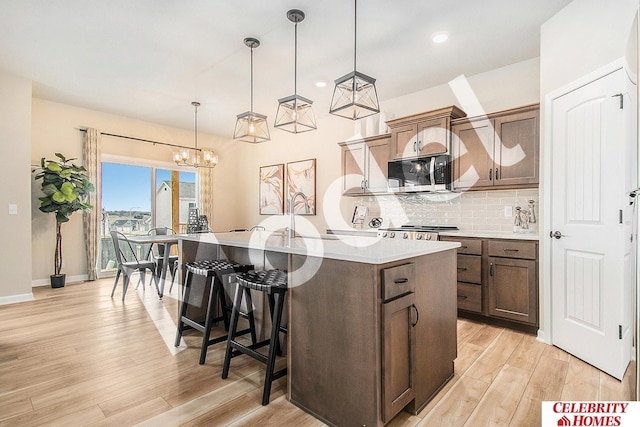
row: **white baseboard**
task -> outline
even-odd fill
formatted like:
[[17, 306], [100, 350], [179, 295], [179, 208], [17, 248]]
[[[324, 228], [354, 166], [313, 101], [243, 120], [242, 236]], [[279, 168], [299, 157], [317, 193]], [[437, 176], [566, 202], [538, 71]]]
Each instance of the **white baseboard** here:
[[544, 330], [540, 329], [538, 329], [537, 337], [537, 341], [542, 342], [546, 344], [551, 344], [551, 341], [550, 343], [545, 335], [545, 334]]
[[[88, 280], [88, 276], [86, 273], [85, 275], [81, 275], [69, 276], [66, 277], [66, 282], [67, 284], [83, 282]], [[49, 286], [50, 284], [50, 279], [46, 278], [48, 279], [43, 279], [33, 280], [32, 283], [32, 287]]]
[[17, 303], [31, 301], [35, 300], [34, 299], [32, 292], [27, 294], [21, 294], [8, 296], [4, 297], [0, 297], [0, 305], [12, 304]]

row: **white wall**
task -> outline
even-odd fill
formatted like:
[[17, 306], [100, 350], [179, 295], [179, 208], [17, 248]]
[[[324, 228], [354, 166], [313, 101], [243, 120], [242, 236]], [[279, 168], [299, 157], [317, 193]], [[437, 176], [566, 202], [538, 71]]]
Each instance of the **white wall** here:
[[[3, 242], [0, 246], [0, 257], [2, 268], [0, 268], [0, 304], [32, 299], [31, 288], [31, 266], [32, 262], [31, 245], [31, 202], [30, 193], [31, 171], [30, 163], [31, 157], [31, 106], [32, 98], [31, 81], [0, 71], [0, 158], [5, 160], [0, 172], [0, 180], [2, 188], [0, 192], [0, 227], [3, 233]], [[9, 204], [17, 206], [17, 215], [9, 215]]]

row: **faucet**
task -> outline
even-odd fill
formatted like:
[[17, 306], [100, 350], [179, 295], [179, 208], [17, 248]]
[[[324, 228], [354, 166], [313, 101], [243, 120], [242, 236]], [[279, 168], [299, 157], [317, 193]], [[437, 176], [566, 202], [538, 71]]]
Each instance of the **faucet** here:
[[302, 192], [298, 191], [291, 196], [290, 201], [289, 208], [290, 206], [289, 219], [290, 217], [288, 232], [288, 237], [291, 238], [295, 237], [295, 222], [294, 203], [297, 197], [301, 196], [305, 204], [305, 210], [307, 214], [310, 213], [310, 207], [306, 195]]

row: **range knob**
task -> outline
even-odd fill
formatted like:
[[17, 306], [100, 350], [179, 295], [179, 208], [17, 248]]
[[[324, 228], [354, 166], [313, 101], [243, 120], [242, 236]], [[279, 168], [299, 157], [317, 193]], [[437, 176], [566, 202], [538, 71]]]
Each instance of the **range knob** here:
[[428, 234], [425, 236], [426, 240], [431, 240], [432, 238], [433, 237], [429, 234]]
[[422, 234], [417, 234], [416, 238], [417, 240], [421, 240], [423, 236]]
[[395, 232], [390, 232], [389, 235], [390, 238], [394, 238], [395, 236]]
[[403, 235], [403, 239], [407, 239], [409, 237], [408, 234], [409, 233], [404, 233]]
[[383, 238], [385, 238], [389, 235], [388, 234], [387, 232], [383, 232], [382, 235]]

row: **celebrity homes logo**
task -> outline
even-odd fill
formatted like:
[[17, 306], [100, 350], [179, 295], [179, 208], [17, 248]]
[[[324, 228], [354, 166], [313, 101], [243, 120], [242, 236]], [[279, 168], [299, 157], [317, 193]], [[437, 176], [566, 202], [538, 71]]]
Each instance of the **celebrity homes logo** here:
[[640, 425], [640, 402], [577, 402], [558, 401], [554, 402], [542, 402], [542, 427], [569, 426], [583, 426], [587, 427], [616, 426], [636, 426]]

